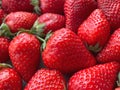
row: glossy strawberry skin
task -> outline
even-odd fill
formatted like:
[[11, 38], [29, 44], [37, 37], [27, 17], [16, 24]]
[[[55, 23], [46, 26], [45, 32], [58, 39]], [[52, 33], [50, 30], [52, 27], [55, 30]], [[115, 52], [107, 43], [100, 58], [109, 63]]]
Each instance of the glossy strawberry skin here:
[[120, 1], [118, 0], [97, 0], [98, 4], [99, 7], [99, 4], [103, 4], [112, 2], [116, 2], [119, 3]]
[[42, 13], [52, 13], [63, 14], [64, 13], [64, 9], [62, 8], [64, 8], [64, 4], [65, 0], [39, 0], [40, 4], [40, 8]]
[[103, 10], [97, 9], [95, 10], [91, 13], [91, 15], [87, 18], [88, 19], [84, 21], [80, 26], [78, 30], [78, 34], [84, 43], [88, 43], [86, 44], [94, 46], [98, 43], [99, 43], [100, 47], [103, 47], [108, 39], [110, 34], [110, 27], [109, 23], [106, 18], [103, 12], [101, 11]]
[[37, 20], [39, 24], [44, 23], [45, 25], [44, 29], [44, 33], [46, 33], [50, 31], [51, 29], [53, 32], [59, 29], [64, 27], [65, 25], [65, 17], [61, 15], [57, 14], [50, 13], [46, 13], [44, 14], [39, 17], [38, 18]]
[[96, 57], [98, 61], [98, 62], [103, 63], [107, 62], [116, 61], [120, 62], [120, 28], [116, 30], [111, 36], [107, 44], [100, 53], [98, 53], [97, 57]]
[[12, 62], [12, 63], [15, 68], [20, 74], [25, 81], [28, 82], [29, 80], [36, 71], [38, 69], [40, 61], [40, 43], [37, 38], [33, 35], [25, 33], [21, 33], [21, 34], [15, 37], [11, 42], [9, 46], [9, 52], [10, 58]]
[[46, 47], [42, 53], [42, 58], [45, 65], [49, 68], [57, 69], [64, 73], [71, 73], [77, 71], [81, 69], [95, 65], [96, 63], [95, 59], [85, 47], [82, 42], [81, 40], [75, 33], [68, 29], [64, 28], [63, 28], [59, 30], [58, 30], [55, 32], [54, 33], [50, 38], [47, 43]]
[[116, 90], [120, 90], [120, 87], [116, 88], [114, 89]]
[[4, 13], [3, 9], [0, 9], [0, 23], [1, 25], [3, 18], [4, 20]]
[[0, 71], [0, 90], [22, 90], [22, 80], [18, 73], [14, 70], [9, 68], [5, 68], [1, 70]]
[[97, 6], [96, 2], [94, 1], [96, 0], [67, 0], [65, 1], [64, 10], [66, 18], [66, 28], [70, 29], [75, 32], [77, 33], [78, 28], [79, 26], [90, 14]]
[[120, 1], [118, 0], [98, 0], [98, 8], [102, 9], [107, 18], [110, 23], [112, 32], [118, 28], [119, 28], [120, 24]]
[[25, 11], [32, 12], [34, 7], [31, 5], [31, 0], [23, 0], [25, 1], [21, 0], [2, 0], [2, 6], [3, 10], [7, 13], [19, 11]]
[[8, 49], [10, 41], [8, 38], [4, 37], [0, 37], [0, 62], [5, 62], [9, 60], [9, 56]]
[[65, 85], [65, 81], [64, 78], [60, 72], [56, 70], [45, 69], [41, 69], [39, 70], [38, 70], [28, 83], [24, 90], [66, 90], [65, 87], [66, 89]]
[[116, 82], [117, 76], [118, 73], [120, 68], [120, 64], [116, 62], [112, 62], [104, 64], [94, 66], [80, 71], [76, 73], [70, 78], [68, 86], [68, 90], [114, 90], [114, 86]]
[[31, 28], [33, 25], [38, 16], [35, 14], [27, 12], [19, 11], [21, 12], [13, 12], [7, 15], [5, 19], [5, 24], [7, 24], [11, 31], [12, 32], [14, 33], [17, 32], [22, 28], [27, 29], [31, 29]]

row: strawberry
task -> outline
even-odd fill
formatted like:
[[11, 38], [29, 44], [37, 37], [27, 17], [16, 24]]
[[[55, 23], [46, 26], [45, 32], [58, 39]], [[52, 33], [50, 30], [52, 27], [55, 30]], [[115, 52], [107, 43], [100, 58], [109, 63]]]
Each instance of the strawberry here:
[[9, 68], [3, 68], [5, 69], [1, 69], [0, 72], [0, 90], [22, 90], [22, 80], [18, 73], [13, 69]]
[[98, 61], [98, 62], [103, 63], [107, 62], [116, 61], [120, 62], [120, 28], [116, 30], [111, 36], [107, 44], [100, 53], [98, 53], [97, 57], [96, 57]]
[[31, 4], [31, 0], [23, 0], [25, 1], [21, 0], [2, 0], [2, 6], [3, 10], [7, 13], [19, 11], [29, 11], [29, 12], [33, 11], [33, 7], [34, 8]]
[[103, 64], [94, 66], [83, 70], [79, 71], [76, 73], [70, 78], [68, 86], [68, 90], [114, 90], [114, 86], [116, 82], [117, 76], [118, 73], [120, 68], [120, 64], [116, 62], [111, 62], [109, 63]]
[[114, 90], [120, 90], [120, 87], [119, 87]]
[[22, 11], [18, 12], [13, 12], [7, 15], [5, 19], [4, 23], [9, 27], [10, 31], [14, 33], [17, 32], [22, 28], [27, 29], [31, 29], [31, 27], [32, 27], [34, 23], [37, 18], [37, 15], [32, 13], [27, 12], [23, 12]]
[[25, 81], [28, 82], [33, 75], [35, 73], [39, 66], [40, 58], [40, 43], [36, 37], [34, 35], [26, 33], [21, 33], [12, 40], [9, 46], [9, 52], [10, 58], [12, 62], [12, 63], [15, 68], [20, 74]]
[[[117, 2], [118, 4], [119, 0], [98, 0], [96, 1], [100, 4], [103, 4], [111, 2]], [[98, 4], [98, 6], [99, 6], [99, 5]]]
[[120, 1], [118, 0], [97, 0], [98, 4], [98, 8], [101, 7], [102, 4], [105, 4], [103, 5], [114, 2], [115, 3], [120, 3]]
[[65, 1], [64, 10], [66, 18], [66, 28], [70, 29], [75, 32], [77, 33], [78, 28], [79, 26], [90, 14], [97, 6], [96, 1], [94, 0], [67, 0]]
[[118, 0], [98, 0], [98, 8], [102, 9], [107, 18], [110, 23], [112, 32], [118, 28], [119, 28], [120, 24], [120, 1]]
[[4, 17], [4, 13], [3, 9], [0, 9], [0, 24], [1, 24]]
[[91, 15], [87, 18], [88, 19], [84, 21], [80, 26], [78, 30], [78, 34], [84, 43], [86, 43], [90, 46], [94, 46], [93, 47], [97, 45], [98, 43], [99, 45], [100, 46], [96, 49], [98, 49], [104, 46], [109, 37], [110, 33], [110, 26], [103, 12], [101, 11], [103, 10], [97, 9], [95, 10], [91, 13]]
[[28, 83], [24, 90], [66, 90], [64, 77], [62, 75], [59, 71], [55, 70], [45, 69], [42, 69], [38, 70]]
[[42, 53], [42, 58], [45, 65], [49, 68], [55, 69], [59, 70], [64, 73], [71, 73], [77, 71], [81, 69], [95, 65], [96, 63], [95, 59], [90, 52], [86, 49], [81, 40], [75, 33], [68, 29], [64, 28], [61, 29], [56, 31], [52, 34], [52, 35], [48, 41], [46, 45], [46, 47]]
[[8, 38], [4, 37], [0, 37], [0, 62], [5, 62], [9, 60], [9, 55], [8, 51], [9, 43], [10, 42]]
[[57, 14], [49, 13], [44, 13], [46, 14], [42, 14], [40, 17], [39, 16], [37, 20], [38, 24], [42, 24], [42, 22], [45, 26], [44, 27], [44, 31], [43, 29], [44, 33], [48, 33], [50, 30], [54, 31], [58, 29], [63, 28], [65, 25], [65, 17], [61, 15]]
[[63, 14], [64, 13], [64, 9], [62, 8], [64, 8], [64, 4], [65, 0], [39, 0], [40, 5], [39, 5], [42, 13], [52, 13]]

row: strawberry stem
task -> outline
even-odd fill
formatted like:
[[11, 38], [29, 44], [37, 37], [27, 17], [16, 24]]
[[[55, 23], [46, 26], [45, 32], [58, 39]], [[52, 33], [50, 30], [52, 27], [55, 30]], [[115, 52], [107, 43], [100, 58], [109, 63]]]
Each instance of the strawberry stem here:
[[120, 86], [120, 71], [118, 74], [118, 78], [117, 85]]
[[43, 51], [45, 49], [46, 45], [47, 42], [50, 37], [51, 37], [52, 33], [50, 30], [46, 35], [45, 37], [45, 34], [43, 32], [44, 30], [42, 29], [46, 26], [45, 25], [44, 23], [39, 24], [38, 21], [36, 21], [31, 29], [32, 30], [26, 30], [22, 28], [21, 28], [17, 34], [18, 35], [21, 33], [25, 32], [35, 35], [39, 41], [40, 40], [42, 43], [41, 47], [41, 51]]
[[48, 39], [51, 37], [52, 33], [50, 30], [46, 35], [45, 39], [42, 38], [38, 36], [36, 36], [42, 43], [41, 47], [41, 51], [43, 51], [45, 49]]
[[9, 64], [5, 63], [0, 63], [0, 69], [7, 68], [11, 68], [13, 67]]
[[88, 49], [89, 50], [94, 53], [96, 54], [97, 53], [101, 51], [102, 47], [100, 47], [99, 43], [97, 43], [93, 46], [94, 45], [88, 45], [86, 42], [85, 45]]
[[42, 23], [41, 24], [37, 21], [36, 21], [33, 26], [31, 30], [32, 33], [37, 35], [41, 37], [45, 37], [45, 36], [44, 32], [43, 34], [45, 25], [46, 24]]
[[7, 24], [3, 23], [2, 23], [0, 27], [0, 36], [5, 36], [10, 38], [11, 40], [16, 34], [17, 33], [12, 33], [9, 28]]
[[42, 38], [38, 36], [36, 36], [41, 42], [45, 42], [46, 41]]
[[39, 0], [31, 0], [31, 5], [35, 6], [34, 7], [35, 12], [38, 14], [40, 14], [40, 11], [39, 2], [40, 4]]

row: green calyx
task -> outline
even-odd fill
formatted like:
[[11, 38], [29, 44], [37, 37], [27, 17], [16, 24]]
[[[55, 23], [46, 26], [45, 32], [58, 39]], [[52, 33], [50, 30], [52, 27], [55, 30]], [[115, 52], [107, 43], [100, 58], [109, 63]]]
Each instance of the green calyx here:
[[21, 28], [17, 34], [18, 35], [21, 33], [25, 32], [28, 33], [35, 35], [39, 41], [40, 40], [42, 42], [41, 49], [42, 52], [45, 48], [46, 46], [46, 44], [48, 40], [51, 36], [52, 34], [51, 30], [46, 34], [44, 34], [44, 30], [45, 24], [43, 23], [39, 24], [38, 21], [36, 21], [33, 26], [30, 30], [28, 30]]
[[45, 37], [44, 30], [45, 24], [43, 23], [38, 24], [40, 23], [36, 20], [36, 21], [33, 26], [31, 30], [31, 33], [32, 31], [34, 35], [35, 34], [41, 37]]
[[14, 33], [11, 32], [7, 24], [3, 23], [0, 27], [0, 36], [4, 36], [9, 38], [12, 39], [14, 38], [12, 37], [16, 37], [14, 36], [21, 34], [19, 33], [24, 33], [24, 32], [35, 35], [42, 43], [41, 48], [41, 50], [44, 50], [46, 46], [46, 44], [48, 40], [52, 34], [52, 32], [50, 31], [46, 34], [45, 35], [44, 30], [45, 24], [43, 23], [38, 23], [38, 21], [36, 21], [31, 29], [29, 30], [23, 29], [25, 28], [20, 28], [18, 32]]
[[51, 37], [52, 33], [50, 30], [46, 35], [46, 37], [44, 39], [39, 37], [37, 37], [42, 43], [41, 47], [41, 51], [43, 51], [45, 49], [48, 39]]
[[13, 67], [9, 64], [5, 63], [0, 63], [0, 69], [7, 68], [11, 68]]
[[3, 23], [2, 23], [0, 27], [0, 36], [4, 36], [9, 38], [12, 39], [16, 34], [17, 33], [12, 33], [9, 28], [7, 24]]
[[88, 49], [89, 50], [94, 53], [97, 53], [101, 51], [102, 47], [100, 47], [99, 43], [97, 43], [93, 46], [94, 45], [88, 45], [86, 42], [85, 44]]
[[19, 35], [21, 33], [25, 32], [38, 36], [36, 37], [40, 37], [44, 38], [45, 37], [44, 30], [45, 24], [43, 23], [39, 24], [38, 21], [36, 21], [33, 26], [30, 30], [27, 30], [23, 28], [20, 28], [18, 33], [16, 34]]
[[117, 86], [120, 86], [120, 73], [119, 71], [118, 76]]
[[37, 14], [40, 14], [41, 11], [40, 10], [39, 4], [40, 4], [39, 0], [31, 0], [31, 5], [35, 6], [34, 7], [34, 9]]
[[46, 44], [49, 38], [51, 37], [52, 33], [50, 30], [46, 35], [45, 39], [43, 40], [45, 40], [42, 45], [42, 50], [44, 50], [46, 46]]
[[44, 30], [45, 24], [43, 23], [39, 24], [39, 23], [36, 19], [36, 21], [33, 26], [31, 30], [32, 34], [36, 35], [36, 36], [42, 43], [41, 47], [41, 51], [43, 51], [45, 49], [46, 45], [46, 44], [48, 40], [52, 34], [52, 32], [50, 31], [46, 34], [45, 35]]

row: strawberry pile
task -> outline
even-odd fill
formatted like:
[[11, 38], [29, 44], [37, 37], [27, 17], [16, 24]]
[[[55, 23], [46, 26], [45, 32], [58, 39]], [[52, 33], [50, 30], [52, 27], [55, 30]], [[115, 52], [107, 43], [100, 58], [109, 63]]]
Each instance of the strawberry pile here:
[[0, 12], [0, 90], [120, 90], [119, 85], [120, 87], [120, 0], [1, 0], [0, 7], [1, 5]]

